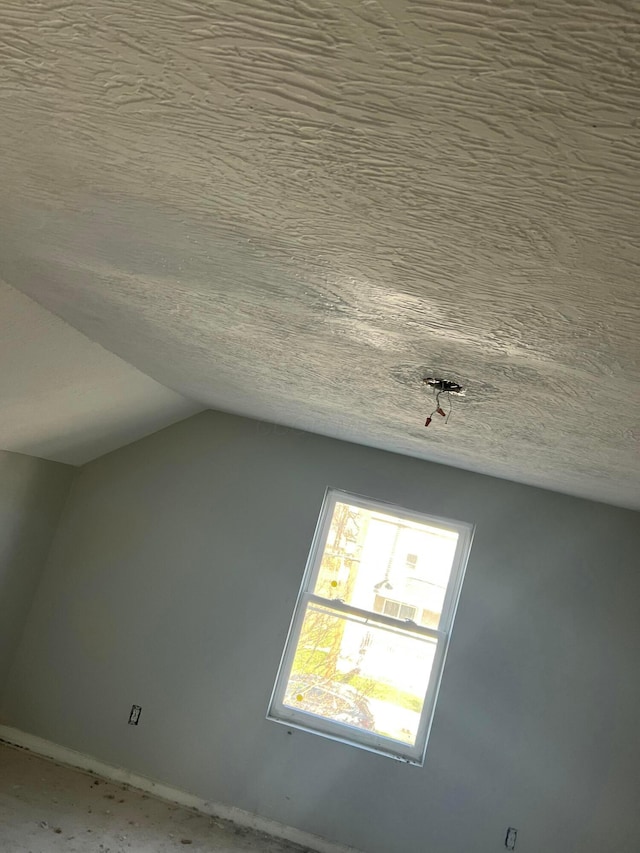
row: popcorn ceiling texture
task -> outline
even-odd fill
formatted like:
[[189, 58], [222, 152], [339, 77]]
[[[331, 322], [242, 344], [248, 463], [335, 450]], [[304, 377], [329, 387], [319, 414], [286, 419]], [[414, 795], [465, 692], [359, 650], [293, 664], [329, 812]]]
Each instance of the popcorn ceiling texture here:
[[[640, 269], [640, 11], [635, 0], [422, 3], [384, 0], [210, 2], [203, 0], [40, 0], [5, 0], [0, 11], [1, 220], [0, 276], [156, 380], [206, 405], [602, 500], [640, 508], [640, 369], [638, 273]], [[422, 427], [432, 403], [420, 381], [425, 373], [451, 377], [468, 387], [467, 398], [456, 401], [451, 422]]]

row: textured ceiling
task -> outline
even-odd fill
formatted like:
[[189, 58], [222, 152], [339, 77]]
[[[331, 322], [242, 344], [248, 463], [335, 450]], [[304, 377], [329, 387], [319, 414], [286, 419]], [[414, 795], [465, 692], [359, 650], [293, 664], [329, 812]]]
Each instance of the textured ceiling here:
[[[0, 276], [166, 386], [210, 405], [406, 453], [616, 503], [640, 508], [640, 331], [638, 281], [640, 266], [640, 11], [636, 0], [407, 2], [396, 0], [263, 0], [224, 2], [197, 0], [5, 0], [0, 10], [0, 228]], [[446, 374], [469, 387], [449, 421], [422, 427], [431, 404], [419, 380], [426, 373]]]
[[72, 464], [81, 464], [190, 415], [202, 408], [152, 380], [84, 336], [16, 290], [0, 281], [0, 448]]

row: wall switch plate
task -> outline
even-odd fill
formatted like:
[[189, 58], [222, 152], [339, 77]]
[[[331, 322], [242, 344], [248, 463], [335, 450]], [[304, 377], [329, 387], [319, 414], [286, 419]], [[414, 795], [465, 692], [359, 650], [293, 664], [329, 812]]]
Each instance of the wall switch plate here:
[[509, 827], [506, 834], [505, 841], [505, 847], [509, 850], [514, 850], [516, 845], [517, 833], [517, 829], [513, 827]]
[[141, 706], [133, 704], [131, 710], [129, 717], [128, 724], [137, 726], [139, 723], [141, 712]]

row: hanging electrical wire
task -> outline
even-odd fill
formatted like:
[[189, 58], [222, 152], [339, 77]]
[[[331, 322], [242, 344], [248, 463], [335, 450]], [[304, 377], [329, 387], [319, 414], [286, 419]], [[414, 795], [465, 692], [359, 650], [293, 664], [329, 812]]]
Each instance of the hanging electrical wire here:
[[428, 427], [432, 421], [433, 415], [438, 414], [445, 417], [447, 413], [443, 410], [440, 404], [440, 398], [443, 392], [441, 391], [436, 393], [435, 398], [436, 407], [430, 414], [427, 418], [425, 422], [425, 426]]
[[[433, 417], [436, 413], [445, 418], [445, 425], [449, 420], [452, 412], [453, 404], [451, 395], [463, 396], [465, 392], [461, 385], [453, 381], [433, 378], [426, 378], [422, 381], [433, 390], [435, 401], [435, 407], [425, 421], [425, 427], [429, 427], [433, 420]], [[445, 393], [448, 404], [448, 411], [445, 411], [442, 406], [440, 400]]]

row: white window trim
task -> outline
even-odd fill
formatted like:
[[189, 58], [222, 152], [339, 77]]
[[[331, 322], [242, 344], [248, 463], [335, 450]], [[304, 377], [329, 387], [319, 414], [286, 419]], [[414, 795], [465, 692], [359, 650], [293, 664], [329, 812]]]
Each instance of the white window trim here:
[[[267, 715], [269, 720], [388, 756], [419, 766], [423, 765], [440, 685], [474, 530], [473, 524], [435, 516], [332, 488], [327, 488], [295, 606]], [[317, 603], [366, 623], [385, 625], [414, 635], [436, 638], [437, 645], [420, 721], [414, 746], [343, 723], [336, 722], [312, 713], [284, 705], [284, 698], [306, 609], [308, 603]], [[445, 596], [438, 629], [429, 628], [372, 611], [364, 610], [338, 600], [324, 598], [313, 593], [321, 565], [323, 553], [336, 503], [344, 503], [377, 512], [387, 513], [397, 518], [452, 530], [458, 532], [458, 541]]]

